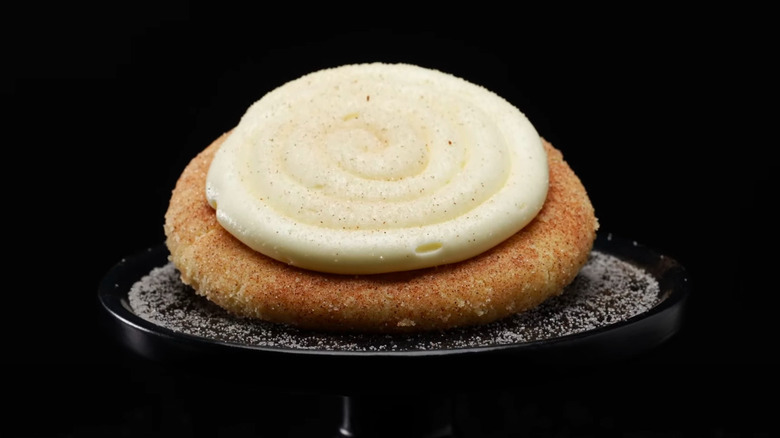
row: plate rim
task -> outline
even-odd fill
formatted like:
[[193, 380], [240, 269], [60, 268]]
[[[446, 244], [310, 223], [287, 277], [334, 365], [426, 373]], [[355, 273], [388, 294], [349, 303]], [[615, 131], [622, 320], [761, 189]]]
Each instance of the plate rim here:
[[[650, 309], [621, 321], [582, 332], [551, 338], [517, 343], [422, 350], [360, 351], [330, 349], [306, 349], [248, 344], [213, 339], [176, 331], [144, 319], [131, 310], [127, 296], [133, 284], [146, 274], [135, 275], [133, 280], [126, 278], [128, 270], [136, 269], [148, 273], [155, 267], [159, 267], [166, 263], [168, 251], [164, 243], [149, 247], [122, 258], [109, 269], [99, 283], [98, 296], [106, 323], [124, 345], [139, 354], [154, 357], [189, 355], [228, 353], [279, 355], [290, 357], [302, 356], [306, 357], [371, 358], [462, 357], [487, 354], [533, 355], [542, 360], [544, 353], [560, 350], [584, 351], [608, 341], [631, 335], [644, 337], [643, 345], [634, 345], [623, 355], [630, 355], [656, 347], [676, 334], [682, 324], [683, 311], [691, 288], [691, 282], [687, 271], [677, 260], [640, 243], [611, 233], [598, 232], [594, 244], [594, 250], [610, 254], [635, 265], [639, 263], [663, 285], [664, 297]], [[661, 266], [651, 266], [658, 269], [647, 269], [650, 260]], [[182, 350], [178, 352], [165, 352], [164, 349]], [[557, 361], [561, 359], [561, 354], [553, 354]]]

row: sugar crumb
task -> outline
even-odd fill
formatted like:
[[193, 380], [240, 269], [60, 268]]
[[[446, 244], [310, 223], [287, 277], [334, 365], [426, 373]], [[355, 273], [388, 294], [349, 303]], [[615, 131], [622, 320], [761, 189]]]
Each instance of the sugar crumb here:
[[341, 334], [314, 332], [277, 324], [234, 316], [195, 293], [191, 288], [180, 281], [178, 272], [172, 262], [155, 268], [131, 287], [128, 298], [131, 309], [140, 317], [150, 322], [177, 332], [219, 341], [263, 347], [311, 350], [360, 352], [423, 351], [508, 345], [555, 338], [587, 331], [617, 323], [648, 311], [659, 302], [660, 286], [653, 276], [641, 269], [616, 257], [594, 250], [588, 261], [574, 281], [561, 295], [552, 298], [533, 309], [496, 322], [473, 328], [461, 328], [445, 331], [399, 335]]

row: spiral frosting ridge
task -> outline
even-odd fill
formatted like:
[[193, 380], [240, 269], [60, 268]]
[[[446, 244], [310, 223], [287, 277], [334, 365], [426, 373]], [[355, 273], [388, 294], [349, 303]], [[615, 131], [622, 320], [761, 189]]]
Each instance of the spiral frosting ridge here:
[[537, 214], [545, 201], [548, 183], [547, 156], [536, 129], [519, 109], [489, 90], [449, 74], [412, 65], [375, 63], [349, 65], [317, 71], [289, 82], [269, 92], [251, 106], [217, 152], [207, 174], [206, 196], [222, 226], [249, 247], [277, 260], [306, 269], [343, 274], [369, 274], [417, 269], [460, 261], [486, 251], [525, 227]]

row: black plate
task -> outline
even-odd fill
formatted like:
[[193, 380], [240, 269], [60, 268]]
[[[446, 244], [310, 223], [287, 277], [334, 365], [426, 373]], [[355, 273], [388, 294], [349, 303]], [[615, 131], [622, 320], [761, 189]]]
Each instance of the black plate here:
[[619, 258], [645, 270], [657, 280], [660, 286], [659, 301], [650, 309], [623, 321], [579, 333], [534, 341], [496, 345], [418, 350], [403, 348], [391, 351], [348, 351], [310, 348], [304, 349], [230, 342], [178, 332], [146, 320], [134, 312], [129, 302], [128, 294], [132, 286], [153, 269], [167, 263], [168, 252], [163, 244], [123, 259], [106, 274], [99, 287], [99, 299], [105, 314], [108, 326], [121, 344], [144, 357], [162, 361], [216, 358], [221, 362], [236, 358], [243, 360], [260, 360], [267, 364], [271, 359], [282, 359], [286, 361], [339, 359], [343, 363], [366, 365], [368, 360], [420, 360], [424, 359], [449, 360], [500, 355], [522, 358], [524, 364], [598, 363], [632, 356], [649, 350], [665, 342], [679, 330], [682, 322], [684, 303], [690, 288], [686, 270], [674, 260], [636, 242], [603, 233], [597, 238], [594, 249]]

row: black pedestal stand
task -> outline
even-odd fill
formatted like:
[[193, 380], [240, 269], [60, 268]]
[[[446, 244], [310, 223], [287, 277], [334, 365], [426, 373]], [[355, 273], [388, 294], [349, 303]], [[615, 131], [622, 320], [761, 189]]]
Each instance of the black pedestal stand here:
[[[197, 364], [204, 369], [211, 364], [238, 364], [238, 369], [261, 369], [265, 375], [281, 376], [279, 385], [293, 384], [296, 390], [334, 396], [339, 405], [340, 421], [331, 438], [377, 438], [402, 436], [408, 438], [448, 438], [457, 436], [457, 395], [452, 388], [464, 388], [471, 384], [467, 376], [513, 376], [522, 367], [526, 376], [564, 364], [607, 363], [646, 352], [665, 342], [680, 329], [684, 303], [689, 287], [686, 271], [673, 260], [628, 241], [615, 238], [597, 240], [597, 247], [641, 266], [657, 278], [661, 286], [663, 299], [652, 309], [627, 321], [587, 332], [558, 338], [519, 344], [431, 351], [349, 352], [268, 348], [224, 342], [178, 333], [150, 322], [135, 314], [128, 303], [128, 293], [134, 283], [168, 260], [164, 246], [123, 259], [102, 280], [98, 295], [107, 327], [121, 344], [133, 353], [159, 363]], [[285, 374], [302, 367], [308, 370], [328, 370], [326, 379], [320, 373], [296, 372], [294, 378], [284, 379]], [[449, 375], [455, 371], [456, 382]]]

